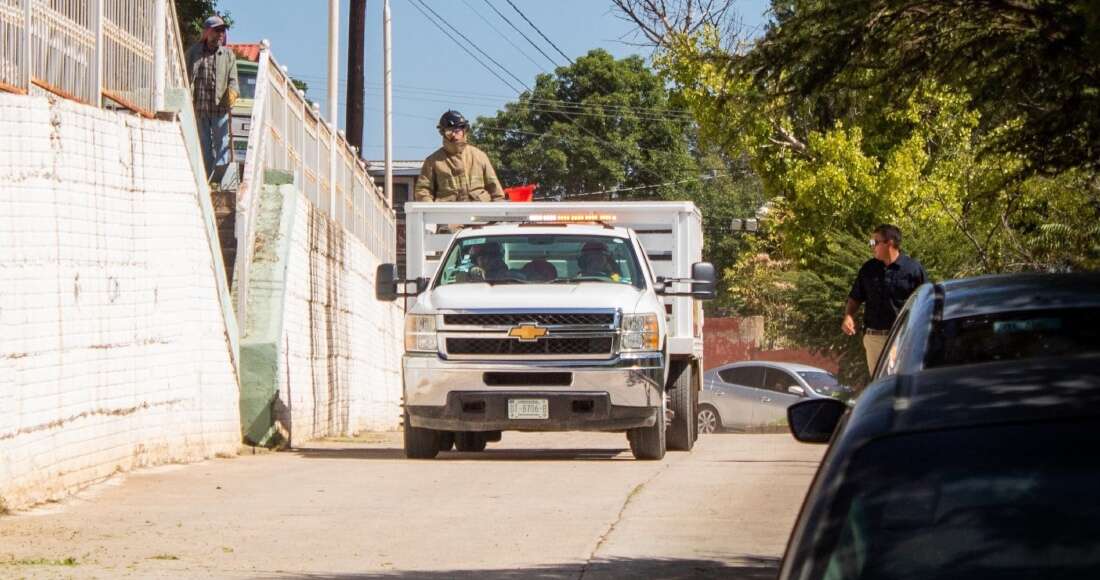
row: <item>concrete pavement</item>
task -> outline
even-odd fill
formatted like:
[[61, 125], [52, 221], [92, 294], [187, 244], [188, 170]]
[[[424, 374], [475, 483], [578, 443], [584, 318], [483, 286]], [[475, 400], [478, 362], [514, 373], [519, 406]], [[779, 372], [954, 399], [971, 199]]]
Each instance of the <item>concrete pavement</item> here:
[[48, 577], [471, 578], [772, 578], [800, 503], [824, 448], [798, 444], [787, 435], [705, 435], [693, 453], [669, 453], [663, 462], [633, 461], [621, 434], [508, 434], [484, 453], [444, 453], [435, 461], [405, 461], [400, 450], [400, 434], [370, 435], [355, 441], [313, 443], [293, 451], [153, 469], [115, 478], [64, 502], [0, 518], [0, 577]]

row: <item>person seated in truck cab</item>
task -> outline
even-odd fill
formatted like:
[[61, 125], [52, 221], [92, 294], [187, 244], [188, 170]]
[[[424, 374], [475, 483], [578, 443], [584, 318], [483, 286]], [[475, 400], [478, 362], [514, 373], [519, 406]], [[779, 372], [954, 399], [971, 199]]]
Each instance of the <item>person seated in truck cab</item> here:
[[474, 265], [470, 272], [471, 278], [490, 281], [519, 277], [510, 271], [503, 258], [503, 251], [500, 244], [495, 242], [488, 242], [471, 247], [470, 253], [471, 260]]
[[599, 242], [588, 242], [583, 245], [578, 261], [579, 271], [577, 277], [597, 277], [606, 278], [618, 282], [621, 278], [611, 253], [606, 244]]
[[544, 282], [549, 282], [555, 280], [558, 275], [556, 268], [550, 262], [543, 258], [537, 258], [532, 260], [523, 266], [520, 271], [526, 277], [528, 281], [537, 283]]

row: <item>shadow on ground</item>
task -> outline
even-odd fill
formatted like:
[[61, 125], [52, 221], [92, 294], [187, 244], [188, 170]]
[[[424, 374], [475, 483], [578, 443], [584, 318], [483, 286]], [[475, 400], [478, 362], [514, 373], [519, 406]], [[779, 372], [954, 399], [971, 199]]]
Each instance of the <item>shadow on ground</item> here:
[[[464, 460], [495, 461], [566, 461], [589, 460], [609, 460], [621, 455], [628, 450], [624, 448], [582, 449], [494, 449], [490, 446], [486, 451], [477, 453], [450, 451], [440, 453], [433, 461]], [[397, 448], [324, 447], [303, 447], [291, 449], [287, 452], [309, 459], [401, 460], [406, 460], [403, 449]]]
[[711, 560], [691, 559], [627, 558], [601, 559], [587, 565], [577, 564], [537, 566], [509, 570], [501, 569], [474, 569], [423, 571], [383, 571], [358, 574], [278, 574], [260, 577], [281, 580], [293, 578], [315, 580], [391, 579], [412, 580], [478, 579], [489, 580], [596, 580], [645, 578], [658, 580], [693, 579], [770, 580], [777, 576], [779, 560], [775, 558], [750, 556], [741, 558], [735, 565]]

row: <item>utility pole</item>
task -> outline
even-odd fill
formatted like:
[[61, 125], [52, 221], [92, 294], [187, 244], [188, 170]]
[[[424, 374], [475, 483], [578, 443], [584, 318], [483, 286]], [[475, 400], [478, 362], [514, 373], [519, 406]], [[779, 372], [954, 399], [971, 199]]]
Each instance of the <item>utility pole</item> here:
[[392, 78], [391, 57], [391, 20], [389, 0], [384, 0], [383, 17], [384, 68], [383, 72], [384, 80], [384, 194], [391, 204], [396, 205], [393, 198], [392, 185], [392, 114], [391, 91]]
[[359, 157], [363, 158], [362, 146], [363, 142], [364, 106], [364, 65], [366, 0], [351, 0], [349, 17], [348, 78], [346, 101], [347, 105], [346, 120], [346, 131], [348, 143], [357, 148]]

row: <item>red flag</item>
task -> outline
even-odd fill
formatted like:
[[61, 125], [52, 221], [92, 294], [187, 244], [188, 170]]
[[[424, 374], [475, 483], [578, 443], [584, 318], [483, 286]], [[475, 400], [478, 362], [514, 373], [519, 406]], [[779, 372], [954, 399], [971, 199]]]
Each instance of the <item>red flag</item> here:
[[504, 190], [511, 202], [528, 202], [532, 200], [534, 193], [538, 186], [538, 184], [526, 184], [505, 188]]

